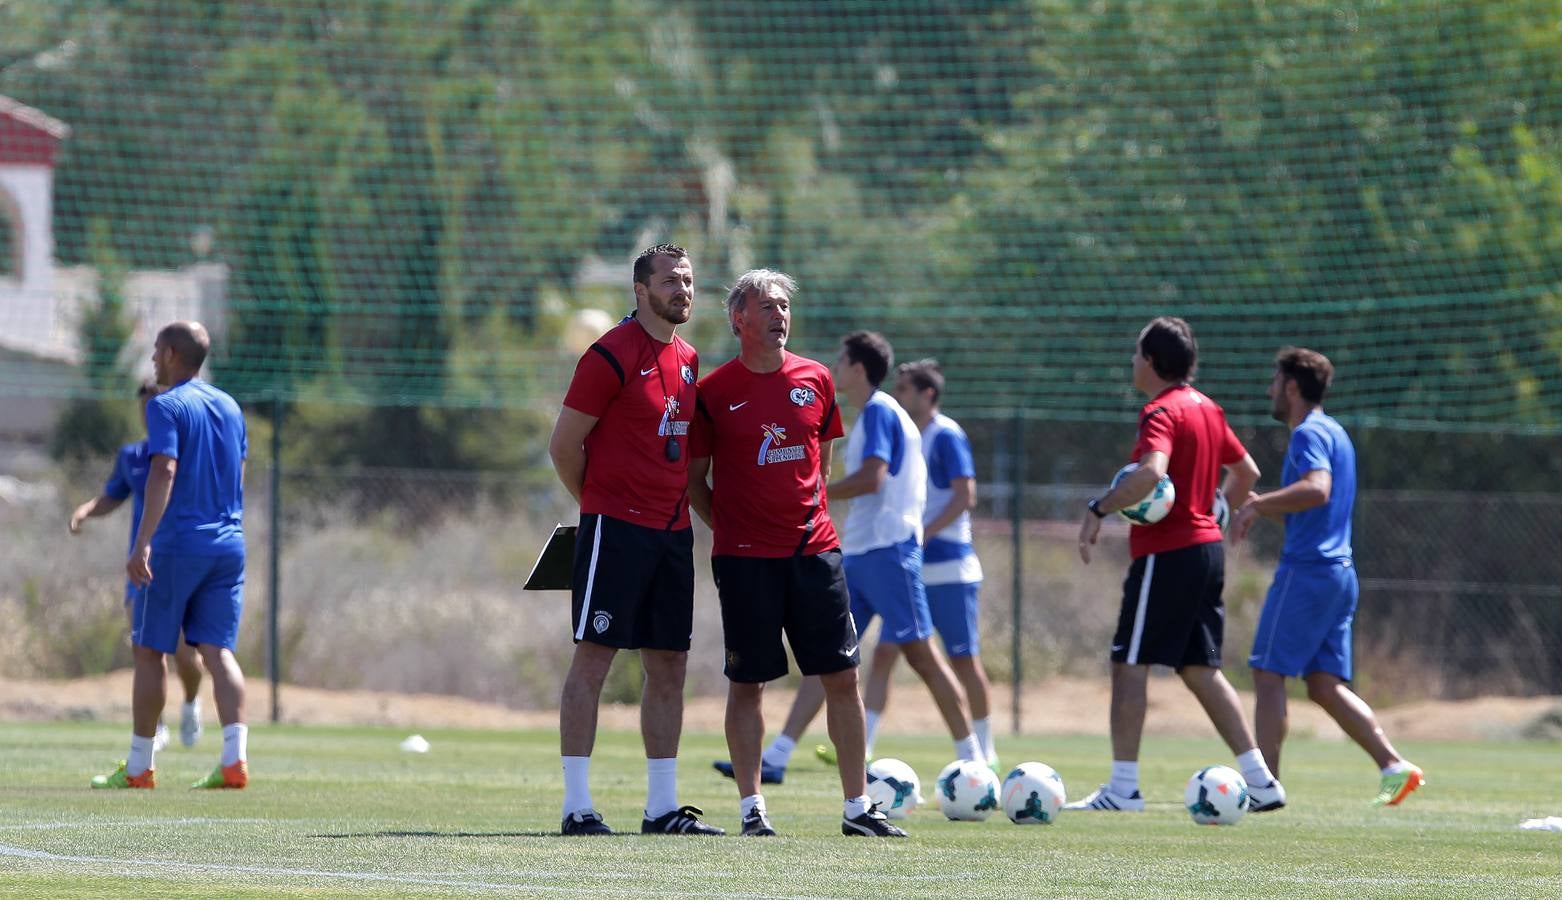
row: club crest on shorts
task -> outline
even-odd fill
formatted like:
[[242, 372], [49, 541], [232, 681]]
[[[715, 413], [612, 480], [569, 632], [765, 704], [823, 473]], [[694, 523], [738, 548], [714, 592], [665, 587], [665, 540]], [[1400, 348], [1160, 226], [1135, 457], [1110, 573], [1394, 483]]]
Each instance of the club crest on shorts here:
[[605, 612], [598, 612], [593, 616], [592, 623], [593, 628], [597, 634], [603, 634], [611, 625], [611, 614]]
[[814, 403], [817, 396], [815, 391], [808, 388], [798, 387], [792, 389], [789, 394], [789, 400], [800, 407], [806, 407]]

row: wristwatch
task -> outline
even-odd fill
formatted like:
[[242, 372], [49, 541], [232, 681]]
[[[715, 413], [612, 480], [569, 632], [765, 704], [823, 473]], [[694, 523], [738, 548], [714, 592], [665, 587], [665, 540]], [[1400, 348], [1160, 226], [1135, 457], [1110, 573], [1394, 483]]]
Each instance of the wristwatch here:
[[1100, 508], [1099, 502], [1099, 498], [1093, 498], [1087, 502], [1087, 509], [1099, 519], [1108, 515], [1108, 513]]

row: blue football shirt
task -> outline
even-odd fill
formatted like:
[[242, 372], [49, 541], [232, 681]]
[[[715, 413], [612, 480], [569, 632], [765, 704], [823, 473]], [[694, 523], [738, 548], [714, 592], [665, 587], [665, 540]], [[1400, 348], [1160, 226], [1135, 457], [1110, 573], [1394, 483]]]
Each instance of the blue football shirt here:
[[247, 434], [242, 411], [230, 396], [206, 382], [192, 379], [150, 399], [147, 407], [148, 445], [149, 456], [162, 455], [177, 459], [178, 465], [168, 506], [151, 543], [154, 551], [199, 556], [223, 555], [243, 546], [242, 516], [243, 512], [242, 463], [247, 454]]
[[127, 552], [134, 547], [135, 540], [144, 511], [145, 487], [149, 470], [150, 455], [146, 439], [139, 442], [125, 445], [118, 450], [113, 471], [103, 486], [103, 494], [117, 500], [131, 499], [132, 503], [132, 514]]
[[1290, 486], [1310, 471], [1321, 470], [1331, 472], [1332, 486], [1329, 501], [1322, 506], [1285, 515], [1286, 535], [1281, 557], [1283, 563], [1314, 563], [1347, 561], [1352, 559], [1352, 518], [1356, 485], [1355, 451], [1348, 435], [1335, 419], [1316, 409], [1293, 431], [1283, 467], [1282, 486]]

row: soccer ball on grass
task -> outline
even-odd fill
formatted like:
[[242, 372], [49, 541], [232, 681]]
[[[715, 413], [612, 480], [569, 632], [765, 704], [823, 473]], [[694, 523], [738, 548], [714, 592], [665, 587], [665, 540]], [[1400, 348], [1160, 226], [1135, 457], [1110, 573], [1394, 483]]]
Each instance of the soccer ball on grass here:
[[1238, 772], [1228, 766], [1216, 765], [1201, 769], [1189, 779], [1185, 792], [1185, 799], [1188, 811], [1194, 822], [1209, 825], [1234, 825], [1243, 817], [1249, 805], [1247, 784]]
[[940, 808], [949, 820], [966, 821], [981, 821], [987, 819], [999, 806], [998, 798], [999, 784], [997, 777], [985, 763], [968, 760], [957, 760], [944, 768], [936, 783]]
[[905, 819], [922, 801], [919, 780], [914, 770], [906, 763], [897, 759], [888, 758], [876, 760], [867, 767], [867, 795], [889, 819]]
[[1004, 812], [1014, 824], [1052, 824], [1066, 801], [1064, 785], [1058, 773], [1049, 766], [1038, 762], [1025, 762], [1015, 767], [1004, 779], [1001, 795]]

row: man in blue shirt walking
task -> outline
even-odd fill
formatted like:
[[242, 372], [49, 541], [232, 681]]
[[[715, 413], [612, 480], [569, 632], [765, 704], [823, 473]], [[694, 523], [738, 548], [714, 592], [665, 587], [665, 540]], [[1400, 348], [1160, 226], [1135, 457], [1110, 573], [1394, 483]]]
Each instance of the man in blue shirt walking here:
[[206, 329], [197, 322], [176, 322], [161, 329], [155, 341], [152, 359], [158, 382], [169, 388], [147, 405], [149, 467], [143, 516], [126, 567], [130, 581], [147, 588], [132, 608], [135, 669], [133, 684], [133, 730], [129, 759], [110, 775], [93, 778], [94, 788], [155, 788], [153, 734], [166, 699], [165, 655], [175, 652], [181, 636], [198, 650], [211, 674], [223, 736], [222, 762], [193, 788], [244, 788], [248, 779], [243, 675], [234, 655], [241, 612], [245, 565], [242, 482], [248, 439], [241, 409], [230, 396], [197, 377], [211, 345]]
[[1423, 771], [1400, 756], [1383, 733], [1371, 708], [1352, 689], [1352, 625], [1360, 590], [1353, 562], [1351, 519], [1356, 488], [1355, 450], [1345, 430], [1320, 406], [1333, 377], [1333, 365], [1321, 353], [1303, 348], [1287, 347], [1277, 352], [1274, 376], [1268, 391], [1274, 418], [1287, 424], [1292, 432], [1279, 490], [1251, 495], [1232, 521], [1232, 539], [1241, 542], [1258, 516], [1284, 519], [1286, 534], [1280, 561], [1262, 611], [1250, 659], [1257, 698], [1255, 725], [1257, 743], [1272, 771], [1279, 775], [1280, 747], [1287, 729], [1285, 680], [1289, 677], [1303, 677], [1309, 694], [1380, 767], [1382, 781], [1373, 805], [1397, 805], [1425, 781]]
[[[150, 462], [147, 441], [143, 440], [122, 446], [117, 454], [113, 470], [105, 483], [101, 494], [75, 508], [68, 525], [71, 535], [79, 535], [85, 519], [111, 514], [128, 498], [132, 503], [129, 543], [132, 549], [143, 513], [145, 489]], [[181, 713], [181, 741], [186, 747], [195, 745], [202, 732], [198, 695], [202, 674], [199, 658], [192, 646], [182, 643], [175, 654], [175, 664], [186, 696]], [[146, 407], [151, 398], [162, 391], [156, 381], [144, 381], [137, 390], [138, 404], [144, 431]], [[145, 589], [126, 579], [124, 603], [127, 618], [133, 618], [134, 601]], [[155, 738], [155, 747], [159, 751], [168, 744], [168, 731], [160, 719]]]

